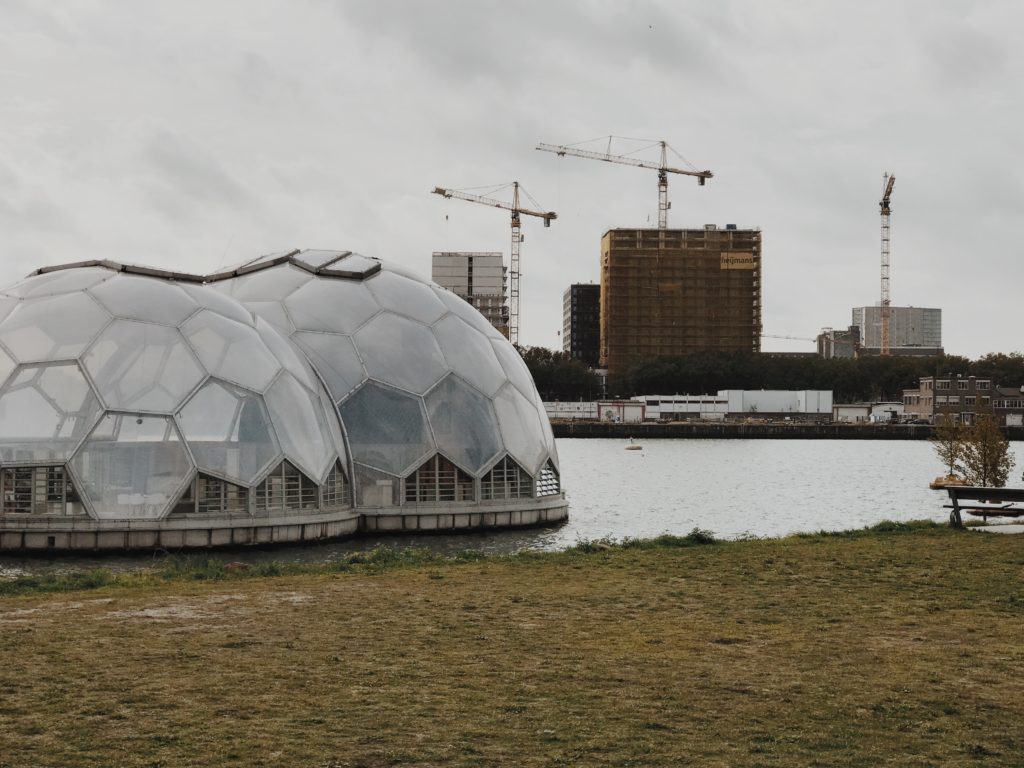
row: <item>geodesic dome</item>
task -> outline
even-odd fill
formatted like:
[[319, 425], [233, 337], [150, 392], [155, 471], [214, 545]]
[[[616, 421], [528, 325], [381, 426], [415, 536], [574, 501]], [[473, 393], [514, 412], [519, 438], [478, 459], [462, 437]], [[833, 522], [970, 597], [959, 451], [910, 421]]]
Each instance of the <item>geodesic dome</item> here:
[[306, 354], [323, 377], [345, 427], [353, 460], [358, 505], [387, 506], [396, 502], [441, 501], [443, 484], [454, 485], [454, 494], [475, 493], [474, 482], [480, 481], [479, 499], [516, 493], [507, 488], [513, 477], [524, 489], [536, 481], [540, 489], [558, 490], [558, 457], [550, 425], [530, 373], [518, 352], [475, 308], [451, 292], [376, 260], [346, 251], [308, 250], [262, 257], [210, 278], [212, 286], [223, 291], [289, 336]]
[[[64, 505], [70, 493], [95, 519], [158, 520], [173, 512], [248, 512], [249, 495], [255, 492], [267, 503], [287, 477], [310, 487], [343, 483], [346, 457], [342, 435], [327, 394], [308, 362], [270, 325], [220, 293], [202, 285], [123, 273], [110, 266], [62, 269], [32, 276], [0, 292], [0, 494], [4, 510]], [[53, 486], [40, 494], [39, 484]]]

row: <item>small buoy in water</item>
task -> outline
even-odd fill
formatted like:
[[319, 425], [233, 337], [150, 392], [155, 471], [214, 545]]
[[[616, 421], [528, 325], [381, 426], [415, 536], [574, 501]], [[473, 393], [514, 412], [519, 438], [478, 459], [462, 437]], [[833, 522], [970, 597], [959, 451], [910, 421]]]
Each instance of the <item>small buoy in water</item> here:
[[635, 443], [633, 438], [631, 436], [629, 439], [629, 444], [625, 445], [625, 450], [641, 450], [643, 449], [642, 445]]

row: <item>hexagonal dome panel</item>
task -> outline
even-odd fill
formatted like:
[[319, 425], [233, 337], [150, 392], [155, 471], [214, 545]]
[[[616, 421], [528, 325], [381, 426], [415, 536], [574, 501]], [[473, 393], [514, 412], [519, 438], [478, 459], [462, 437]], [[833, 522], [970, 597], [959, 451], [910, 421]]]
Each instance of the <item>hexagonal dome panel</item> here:
[[174, 412], [206, 375], [179, 331], [165, 326], [126, 320], [115, 320], [107, 326], [85, 355], [82, 362], [94, 381], [107, 407], [123, 410]]
[[285, 306], [297, 329], [351, 334], [380, 310], [380, 306], [360, 282], [327, 278], [313, 279], [285, 299]]
[[450, 375], [424, 397], [430, 426], [438, 449], [459, 466], [476, 475], [502, 451], [501, 436], [491, 401], [477, 392], [456, 376]]
[[261, 318], [257, 318], [256, 329], [261, 339], [283, 368], [298, 379], [303, 384], [311, 390], [316, 390], [320, 385], [316, 375], [307, 359], [295, 345], [284, 338], [282, 334]]
[[505, 446], [509, 453], [529, 472], [535, 476], [540, 469], [547, 453], [546, 446], [539, 419], [535, 406], [529, 401], [511, 384], [507, 384], [493, 400]]
[[8, 295], [17, 296], [23, 298], [33, 298], [75, 292], [94, 286], [112, 277], [115, 273], [99, 267], [90, 268], [60, 269], [38, 275], [34, 275], [15, 285], [5, 290]]
[[92, 389], [75, 363], [23, 366], [0, 393], [0, 459], [4, 463], [64, 462], [98, 418], [101, 409]]
[[230, 294], [239, 301], [247, 303], [251, 301], [280, 301], [314, 279], [313, 275], [292, 265], [284, 265], [252, 272], [233, 279], [228, 283]]
[[430, 329], [419, 323], [385, 311], [377, 316], [358, 331], [354, 336], [355, 345], [365, 363], [368, 375], [372, 378], [418, 394], [424, 393], [446, 373], [447, 365], [440, 348]]
[[181, 283], [181, 288], [201, 306], [242, 324], [253, 325], [253, 318], [250, 312], [236, 300], [206, 286]]
[[339, 402], [362, 383], [367, 377], [363, 364], [350, 337], [338, 334], [306, 331], [298, 331], [291, 338], [306, 354], [325, 381], [332, 399], [335, 403]]
[[260, 392], [264, 391], [277, 374], [281, 367], [254, 327], [228, 319], [212, 311], [204, 310], [190, 318], [182, 327], [183, 332], [202, 363], [211, 374], [249, 389]]
[[448, 315], [433, 327], [433, 332], [451, 369], [486, 395], [493, 396], [507, 380], [505, 373], [495, 354], [491, 344], [485, 336], [454, 315]]
[[266, 394], [266, 402], [274, 422], [285, 457], [319, 484], [336, 459], [332, 436], [327, 423], [328, 416], [335, 418], [333, 412], [327, 415], [318, 396], [304, 387], [292, 376], [285, 371], [274, 383]]
[[199, 470], [237, 482], [242, 485], [252, 485], [269, 466], [276, 465], [283, 457], [276, 438], [270, 425], [270, 417], [262, 398], [257, 394], [211, 378], [186, 404], [179, 415], [179, 425]]
[[168, 282], [145, 277], [120, 274], [92, 287], [89, 291], [110, 313], [117, 317], [160, 323], [175, 327], [199, 309], [199, 304], [179, 286]]
[[104, 520], [153, 520], [163, 518], [180, 495], [193, 473], [193, 467], [171, 417], [108, 414], [97, 425], [71, 460], [70, 465], [83, 500], [95, 517]]
[[492, 338], [501, 340], [506, 338], [479, 311], [465, 300], [447, 289], [436, 286], [432, 286], [435, 293], [450, 311], [476, 330]]
[[346, 428], [353, 460], [398, 475], [403, 475], [421, 462], [434, 448], [420, 398], [368, 382], [340, 406], [339, 411]]
[[498, 358], [508, 378], [528, 401], [533, 402], [535, 398], [535, 388], [533, 380], [528, 368], [516, 348], [505, 338], [491, 340], [492, 347]]
[[411, 318], [430, 326], [444, 315], [447, 309], [427, 284], [404, 276], [393, 271], [383, 271], [365, 281], [366, 288], [373, 294], [382, 307]]
[[25, 299], [0, 325], [0, 342], [22, 362], [39, 362], [76, 358], [112, 318], [94, 299], [84, 293], [71, 293], [36, 299]]

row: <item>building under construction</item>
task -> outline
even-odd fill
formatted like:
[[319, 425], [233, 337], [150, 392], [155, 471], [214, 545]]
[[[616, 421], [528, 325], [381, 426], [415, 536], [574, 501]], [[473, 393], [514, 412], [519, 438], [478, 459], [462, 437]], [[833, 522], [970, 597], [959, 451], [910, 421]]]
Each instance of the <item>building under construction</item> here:
[[675, 356], [704, 351], [760, 351], [761, 329], [761, 230], [706, 225], [703, 229], [612, 229], [602, 237], [601, 286], [601, 364], [613, 374], [622, 372], [641, 359], [659, 356]]

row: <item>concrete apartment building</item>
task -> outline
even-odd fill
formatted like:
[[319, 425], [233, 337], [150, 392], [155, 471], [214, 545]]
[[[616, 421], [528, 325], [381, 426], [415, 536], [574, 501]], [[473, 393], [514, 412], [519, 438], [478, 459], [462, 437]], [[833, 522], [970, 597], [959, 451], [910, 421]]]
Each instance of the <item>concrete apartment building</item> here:
[[818, 356], [826, 359], [841, 358], [854, 358], [858, 356], [860, 345], [860, 332], [858, 326], [852, 326], [845, 330], [826, 328], [816, 337], [817, 351]]
[[966, 376], [953, 375], [944, 377], [921, 377], [918, 388], [903, 390], [904, 413], [905, 419], [923, 419], [935, 424], [939, 418], [951, 416], [962, 423], [971, 424], [977, 413], [991, 411], [1000, 425], [1021, 425], [1024, 421], [1024, 387], [1007, 387], [995, 385], [989, 379]]
[[601, 247], [600, 324], [601, 347], [600, 364], [612, 373], [620, 373], [644, 358], [682, 355], [703, 351], [760, 351], [761, 326], [761, 231], [708, 225], [701, 229], [677, 230], [641, 229], [611, 229], [603, 235]]
[[[941, 308], [902, 307], [892, 306], [890, 314], [890, 346], [893, 355], [908, 356], [930, 356], [943, 354]], [[881, 346], [881, 306], [864, 306], [852, 308], [852, 325], [860, 331], [860, 355], [879, 355]]]
[[485, 316], [492, 325], [507, 337], [509, 333], [509, 310], [507, 304], [507, 281], [502, 252], [433, 252], [432, 257], [432, 280], [439, 285], [450, 290], [467, 301]]
[[592, 284], [571, 284], [563, 294], [563, 328], [562, 333], [563, 351], [594, 369], [598, 366], [600, 347], [600, 285]]

